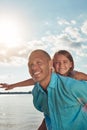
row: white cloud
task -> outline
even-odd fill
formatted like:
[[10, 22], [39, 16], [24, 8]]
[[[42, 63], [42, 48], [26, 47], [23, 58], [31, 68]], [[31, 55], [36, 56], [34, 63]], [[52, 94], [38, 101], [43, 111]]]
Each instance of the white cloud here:
[[[82, 56], [84, 56], [84, 49], [86, 46], [86, 44], [84, 44], [87, 40], [87, 38], [86, 37], [82, 35], [81, 30], [86, 33], [85, 26], [87, 25], [87, 21], [86, 23], [85, 21], [80, 31], [80, 27], [75, 27], [76, 21], [74, 20], [69, 21], [69, 22], [66, 20], [60, 20], [61, 25], [62, 24], [63, 24], [67, 25], [63, 28], [61, 26], [61, 30], [60, 32], [56, 32], [56, 34], [52, 33], [53, 32], [51, 31], [50, 31], [51, 29], [49, 30], [51, 33], [48, 34], [48, 35], [41, 37], [37, 40], [38, 39], [30, 41], [29, 41], [26, 43], [22, 43], [19, 45], [13, 48], [9, 48], [0, 43], [0, 62], [13, 64], [17, 65], [26, 64], [28, 56], [30, 53], [32, 51], [36, 49], [43, 49], [47, 51], [52, 57], [55, 52], [56, 51], [57, 51], [61, 49], [65, 49], [69, 51], [75, 52], [75, 54]], [[73, 24], [74, 26], [74, 27], [70, 25]], [[83, 43], [84, 45], [84, 47], [83, 48]]]
[[82, 32], [87, 35], [87, 21], [85, 21], [82, 26], [81, 29]]
[[57, 23], [60, 25], [65, 25], [63, 24], [68, 25], [70, 24], [67, 20], [63, 19], [58, 19]]
[[71, 20], [71, 22], [74, 26], [76, 23], [76, 21], [75, 20]]
[[81, 43], [76, 41], [77, 42], [73, 42], [72, 37], [71, 39], [70, 35], [74, 35], [72, 36], [76, 38], [79, 36], [77, 34], [79, 33], [74, 34], [75, 31], [72, 31], [72, 28], [71, 30], [69, 29], [64, 30], [68, 33], [62, 33], [59, 35], [60, 34], [55, 35], [51, 35], [45, 36], [38, 40], [30, 41], [27, 43], [23, 44], [20, 46], [18, 46], [14, 48], [4, 48], [0, 49], [2, 50], [0, 53], [0, 61], [3, 62], [18, 65], [19, 63], [19, 65], [24, 64], [26, 64], [28, 56], [30, 53], [32, 51], [36, 49], [43, 49], [47, 51], [48, 51], [48, 53], [52, 56], [55, 52], [56, 51], [60, 50], [61, 49], [65, 49], [69, 50], [73, 49], [72, 50], [76, 48], [77, 47], [81, 47]]
[[68, 27], [66, 27], [64, 31], [64, 33], [68, 34], [72, 39], [73, 40], [76, 42], [80, 42], [85, 40], [82, 38], [78, 28], [74, 27], [74, 28], [70, 26]]
[[65, 19], [58, 18], [57, 23], [60, 25], [75, 25], [76, 23], [76, 21], [74, 20], [68, 21]]

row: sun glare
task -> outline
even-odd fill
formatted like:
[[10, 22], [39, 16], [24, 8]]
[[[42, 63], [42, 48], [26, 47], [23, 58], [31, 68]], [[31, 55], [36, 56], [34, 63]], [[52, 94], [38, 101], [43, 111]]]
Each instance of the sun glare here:
[[18, 22], [10, 19], [1, 19], [0, 22], [0, 43], [2, 43], [9, 47], [13, 47], [18, 45], [19, 42], [20, 44], [21, 39], [21, 35], [20, 37], [21, 33], [21, 29]]

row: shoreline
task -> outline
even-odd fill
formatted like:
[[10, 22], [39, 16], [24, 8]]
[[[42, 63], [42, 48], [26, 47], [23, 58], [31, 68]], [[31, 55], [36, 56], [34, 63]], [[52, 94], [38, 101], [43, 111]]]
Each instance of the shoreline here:
[[5, 94], [31, 94], [31, 91], [27, 92], [0, 92], [0, 95]]

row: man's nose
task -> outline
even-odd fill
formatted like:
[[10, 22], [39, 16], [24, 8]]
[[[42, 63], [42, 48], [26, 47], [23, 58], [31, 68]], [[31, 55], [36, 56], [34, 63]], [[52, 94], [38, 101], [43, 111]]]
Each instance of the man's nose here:
[[33, 64], [32, 66], [32, 70], [36, 70], [38, 67], [38, 65], [37, 64]]

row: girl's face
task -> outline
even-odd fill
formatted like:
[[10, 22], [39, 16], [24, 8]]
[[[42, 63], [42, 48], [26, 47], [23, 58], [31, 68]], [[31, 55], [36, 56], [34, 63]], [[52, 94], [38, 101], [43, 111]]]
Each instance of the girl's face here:
[[57, 54], [57, 56], [56, 54], [53, 61], [53, 65], [56, 73], [60, 73], [59, 74], [67, 76], [69, 71], [72, 66], [72, 62], [65, 56], [61, 54]]

